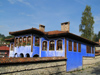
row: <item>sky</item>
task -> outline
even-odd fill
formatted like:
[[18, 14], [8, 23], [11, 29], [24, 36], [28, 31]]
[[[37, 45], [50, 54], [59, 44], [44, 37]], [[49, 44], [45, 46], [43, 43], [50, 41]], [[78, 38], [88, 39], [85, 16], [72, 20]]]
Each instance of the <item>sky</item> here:
[[87, 5], [91, 6], [91, 9], [92, 15], [94, 18], [95, 23], [94, 24], [94, 33], [96, 33], [97, 34], [100, 30], [100, 0], [0, 0], [0, 33], [6, 35], [4, 36], [8, 36], [10, 31], [11, 32], [21, 30], [28, 29], [33, 27], [38, 29], [39, 28], [39, 24], [45, 25], [45, 31], [61, 30], [61, 23], [70, 21], [70, 32], [75, 34], [77, 35], [81, 35], [81, 33], [79, 31], [79, 26], [81, 23], [82, 12], [83, 12], [86, 6]]

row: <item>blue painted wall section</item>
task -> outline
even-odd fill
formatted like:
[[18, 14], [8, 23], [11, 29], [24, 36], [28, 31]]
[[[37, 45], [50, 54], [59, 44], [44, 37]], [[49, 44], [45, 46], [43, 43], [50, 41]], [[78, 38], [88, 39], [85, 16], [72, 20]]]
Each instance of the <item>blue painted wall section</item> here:
[[[65, 57], [65, 38], [63, 38], [49, 39], [44, 37], [40, 37], [40, 44], [42, 45], [39, 46], [35, 46], [35, 37], [38, 35], [33, 35], [33, 47], [33, 52], [31, 52], [31, 45], [27, 46], [28, 45], [24, 46], [14, 47], [14, 51], [11, 51], [10, 49], [10, 53], [11, 57], [15, 57], [13, 56], [17, 53], [16, 57], [20, 57], [20, 55], [22, 52], [25, 58], [27, 53], [31, 56], [29, 57], [33, 57], [35, 55], [39, 55], [39, 57], [57, 57], [58, 56]], [[82, 60], [83, 56], [91, 57], [95, 57], [95, 53], [94, 54], [92, 53], [87, 53], [86, 48], [87, 45], [94, 47], [92, 46], [93, 45], [86, 44], [81, 42], [77, 41], [67, 38], [66, 39], [66, 59], [67, 57], [66, 66], [66, 71], [71, 71], [76, 69], [82, 67]], [[49, 50], [49, 42], [50, 40], [54, 40], [55, 42], [55, 47], [53, 51], [51, 50]], [[62, 48], [64, 49], [60, 50], [57, 50], [57, 40], [60, 39], [62, 40]], [[45, 51], [46, 50], [42, 50], [42, 46], [43, 41], [47, 41], [47, 50]], [[72, 51], [67, 50], [69, 49], [69, 44], [68, 43], [70, 39], [72, 42]], [[77, 52], [74, 52], [74, 42], [76, 42], [77, 44]], [[27, 37], [32, 35], [33, 34], [28, 34], [30, 35], [26, 35], [16, 36], [16, 38], [22, 37], [26, 36]], [[80, 43], [81, 45], [81, 52], [78, 52], [78, 43]], [[94, 52], [95, 52], [95, 48], [94, 48]], [[92, 51], [92, 48], [91, 49]]]
[[[57, 57], [55, 56], [60, 56], [64, 57], [65, 55], [65, 39], [63, 38], [59, 38], [64, 42], [62, 43], [63, 49], [61, 50], [56, 50], [56, 45], [57, 47], [56, 43], [58, 39], [46, 39], [42, 37], [41, 40], [41, 44], [44, 42], [42, 41], [47, 41], [47, 51], [42, 50], [42, 45], [41, 46], [41, 57], [55, 57], [53, 56]], [[50, 40], [54, 40], [55, 42], [55, 49], [53, 51], [49, 50], [49, 42]]]
[[[14, 48], [14, 55], [17, 53], [16, 57], [20, 57], [21, 52], [24, 56], [25, 58], [27, 53], [31, 55], [29, 56], [32, 57], [31, 49], [31, 45], [27, 46], [28, 45], [25, 46], [21, 46], [17, 47], [19, 46], [15, 47]], [[16, 36], [15, 38], [23, 37], [27, 36], [26, 37], [33, 35], [31, 34], [27, 35]], [[14, 56], [13, 55], [13, 57], [14, 57]]]
[[32, 56], [37, 55], [39, 55], [40, 46], [35, 46], [35, 39], [36, 35], [33, 35], [33, 49]]
[[[67, 61], [66, 61], [67, 65], [66, 65], [66, 71], [72, 71], [72, 70], [75, 70], [75, 69], [80, 68], [82, 67], [82, 58], [83, 56], [94, 57], [95, 56], [95, 53], [94, 54], [93, 53], [88, 53], [86, 52], [86, 45], [88, 45], [88, 44], [85, 44], [81, 42], [79, 42], [71, 39], [67, 39], [67, 53], [66, 53]], [[69, 44], [68, 44], [69, 41], [70, 40], [72, 41], [72, 51], [69, 51]], [[77, 43], [77, 52], [74, 52], [74, 41]], [[81, 43], [81, 52], [78, 52], [78, 43]], [[91, 46], [91, 45], [90, 46]], [[92, 50], [92, 49], [91, 49]], [[95, 51], [94, 52], [95, 52]]]

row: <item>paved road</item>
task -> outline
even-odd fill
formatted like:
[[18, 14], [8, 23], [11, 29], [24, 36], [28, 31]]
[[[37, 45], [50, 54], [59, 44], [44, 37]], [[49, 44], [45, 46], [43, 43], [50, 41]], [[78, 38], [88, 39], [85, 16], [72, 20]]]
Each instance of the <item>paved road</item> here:
[[65, 73], [53, 74], [56, 75], [100, 75], [100, 63], [98, 63], [94, 66], [83, 69], [82, 70], [73, 72]]

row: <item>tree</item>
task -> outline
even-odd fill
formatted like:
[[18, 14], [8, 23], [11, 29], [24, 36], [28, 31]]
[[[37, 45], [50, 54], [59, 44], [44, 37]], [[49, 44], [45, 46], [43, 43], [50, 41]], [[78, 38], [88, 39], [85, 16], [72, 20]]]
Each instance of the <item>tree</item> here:
[[94, 42], [98, 42], [99, 39], [97, 34], [94, 34], [93, 39]]
[[82, 18], [81, 16], [82, 20], [81, 18], [81, 24], [79, 26], [79, 32], [83, 33], [81, 35], [81, 36], [90, 40], [93, 40], [94, 30], [93, 23], [94, 25], [94, 18], [92, 17], [91, 8], [91, 7], [87, 5], [83, 13], [82, 14]]

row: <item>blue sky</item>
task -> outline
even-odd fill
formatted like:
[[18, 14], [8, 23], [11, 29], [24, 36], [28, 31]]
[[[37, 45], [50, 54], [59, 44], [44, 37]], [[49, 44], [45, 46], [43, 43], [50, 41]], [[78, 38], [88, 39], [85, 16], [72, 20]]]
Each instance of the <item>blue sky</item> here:
[[92, 15], [94, 18], [95, 23], [94, 26], [94, 33], [98, 33], [99, 30], [100, 32], [100, 0], [0, 0], [0, 33], [4, 34], [4, 35], [8, 36], [10, 31], [16, 31], [30, 28], [34, 27], [35, 28], [39, 28], [39, 24], [42, 24], [46, 26], [45, 31], [61, 30], [61, 23], [64, 22], [70, 21], [70, 32], [75, 34], [80, 35], [81, 33], [79, 31], [79, 25], [81, 22], [82, 13], [87, 5], [91, 6], [91, 9]]

